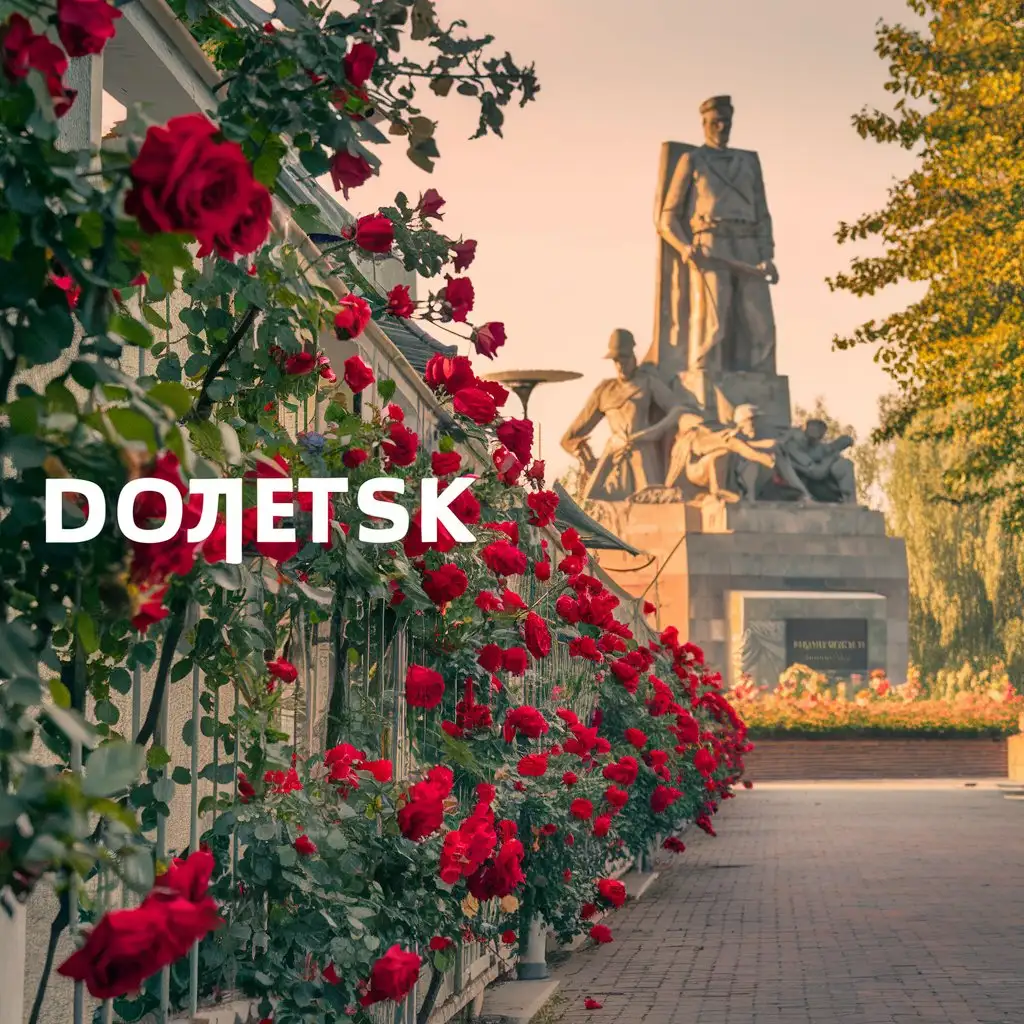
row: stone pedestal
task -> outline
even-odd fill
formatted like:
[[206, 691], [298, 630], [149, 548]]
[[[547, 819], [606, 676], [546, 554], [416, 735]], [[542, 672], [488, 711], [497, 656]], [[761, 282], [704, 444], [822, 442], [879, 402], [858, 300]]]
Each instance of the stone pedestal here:
[[682, 372], [678, 378], [681, 386], [693, 396], [701, 406], [707, 420], [725, 425], [733, 422], [733, 410], [741, 404], [754, 404], [759, 410], [758, 424], [761, 436], [777, 437], [791, 426], [791, 407], [788, 377], [771, 374], [735, 371], [712, 375], [700, 370]]
[[[726, 505], [709, 501], [700, 506], [681, 503], [652, 504], [624, 503], [611, 526], [628, 543], [645, 553], [637, 558], [618, 552], [600, 552], [600, 564], [629, 592], [654, 598], [660, 609], [660, 626], [673, 624], [704, 649], [711, 665], [733, 680], [743, 668], [741, 653], [753, 644], [751, 630], [777, 646], [782, 643], [784, 663], [786, 622], [793, 621], [806, 625], [832, 619], [840, 638], [851, 622], [863, 623], [868, 669], [883, 668], [895, 684], [905, 681], [908, 658], [908, 575], [904, 541], [886, 536], [882, 513], [851, 505], [772, 503]], [[820, 624], [827, 637], [829, 623]]]

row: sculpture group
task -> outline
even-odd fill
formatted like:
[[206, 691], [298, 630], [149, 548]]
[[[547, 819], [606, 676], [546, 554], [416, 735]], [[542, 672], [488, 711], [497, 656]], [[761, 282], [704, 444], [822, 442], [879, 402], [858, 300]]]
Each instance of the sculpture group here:
[[[612, 333], [606, 357], [615, 364], [616, 376], [600, 383], [563, 438], [563, 447], [579, 459], [584, 498], [595, 501], [670, 501], [674, 500], [856, 502], [853, 466], [841, 453], [854, 442], [847, 436], [825, 441], [826, 424], [814, 419], [797, 428], [787, 424], [762, 431], [758, 406], [746, 400], [731, 406], [725, 395], [737, 380], [745, 393], [771, 387], [775, 370], [775, 326], [769, 287], [778, 281], [771, 224], [759, 160], [756, 153], [728, 148], [733, 109], [729, 97], [713, 97], [700, 106], [706, 143], [698, 148], [667, 144], [670, 166], [664, 167], [655, 220], [664, 245], [659, 302], [654, 344], [643, 362], [636, 360], [634, 335], [621, 328]], [[588, 438], [603, 419], [612, 435], [600, 458], [591, 449]], [[698, 397], [713, 393], [720, 397], [713, 410]]]

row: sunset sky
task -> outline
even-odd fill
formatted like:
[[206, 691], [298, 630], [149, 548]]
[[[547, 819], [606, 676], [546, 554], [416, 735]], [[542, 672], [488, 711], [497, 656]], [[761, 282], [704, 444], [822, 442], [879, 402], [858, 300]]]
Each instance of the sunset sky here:
[[774, 223], [780, 282], [774, 290], [780, 371], [789, 375], [794, 403], [810, 404], [821, 393], [832, 413], [864, 433], [876, 422], [876, 401], [889, 385], [869, 351], [832, 352], [831, 337], [907, 301], [906, 290], [872, 300], [830, 294], [823, 278], [843, 268], [852, 254], [833, 240], [836, 226], [882, 204], [891, 181], [912, 167], [910, 154], [860, 139], [849, 120], [862, 106], [892, 102], [883, 88], [887, 68], [873, 51], [876, 21], [912, 19], [904, 0], [714, 0], [439, 0], [441, 17], [465, 17], [474, 35], [490, 34], [521, 63], [535, 62], [542, 88], [535, 103], [508, 112], [504, 139], [467, 141], [475, 126], [474, 108], [455, 93], [427, 111], [441, 121], [438, 138], [442, 156], [432, 176], [413, 168], [398, 148], [384, 153], [382, 176], [352, 194], [348, 207], [360, 215], [404, 190], [412, 196], [433, 185], [447, 200], [443, 230], [479, 240], [478, 259], [469, 272], [477, 291], [476, 321], [504, 320], [510, 339], [490, 369], [578, 369], [583, 380], [540, 387], [531, 400], [531, 415], [542, 427], [543, 453], [557, 474], [570, 464], [558, 443], [564, 429], [611, 366], [601, 359], [613, 328], [628, 327], [645, 352], [652, 334], [656, 240], [653, 223], [653, 199], [661, 141], [701, 141], [699, 103], [713, 94], [731, 94], [736, 109], [732, 145], [759, 151]]

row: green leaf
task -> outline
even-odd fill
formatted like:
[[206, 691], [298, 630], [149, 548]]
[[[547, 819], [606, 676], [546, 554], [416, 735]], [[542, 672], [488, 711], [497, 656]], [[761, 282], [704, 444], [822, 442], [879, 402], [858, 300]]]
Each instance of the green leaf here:
[[377, 390], [383, 402], [390, 402], [394, 395], [396, 390], [396, 382], [391, 379], [383, 379], [378, 381], [377, 386]]
[[171, 778], [176, 784], [184, 786], [190, 785], [192, 781], [192, 777], [190, 769], [180, 765], [174, 768], [171, 774]]
[[331, 169], [331, 160], [322, 147], [317, 146], [316, 148], [300, 153], [300, 161], [303, 167], [313, 176], [320, 176], [325, 174]]
[[18, 676], [34, 677], [38, 676], [37, 663], [38, 659], [34, 650], [35, 634], [31, 627], [22, 621], [15, 620], [10, 622], [0, 622], [0, 673], [10, 678]]
[[144, 443], [151, 453], [156, 452], [159, 445], [159, 440], [155, 424], [146, 416], [138, 410], [130, 408], [118, 408], [107, 411], [106, 415], [118, 435], [125, 441], [138, 441]]
[[120, 712], [116, 705], [108, 700], [101, 700], [96, 703], [94, 710], [95, 718], [100, 722], [111, 727], [119, 721], [120, 716]]
[[166, 381], [155, 384], [148, 392], [149, 397], [160, 404], [168, 407], [179, 417], [186, 415], [191, 409], [193, 402], [193, 396], [186, 387], [175, 381]]
[[110, 317], [109, 330], [131, 344], [147, 350], [153, 343], [152, 333], [142, 324], [133, 318], [120, 313], [116, 313]]
[[163, 747], [158, 745], [153, 745], [148, 750], [146, 754], [146, 762], [149, 767], [155, 769], [160, 769], [171, 762], [171, 757], [167, 750]]
[[161, 315], [157, 313], [154, 307], [148, 304], [143, 304], [142, 309], [143, 318], [150, 324], [160, 330], [166, 331], [170, 329], [170, 325]]
[[119, 854], [120, 875], [129, 888], [138, 893], [148, 893], [153, 887], [155, 879], [155, 872], [152, 854], [146, 849], [138, 847], [130, 847]]
[[111, 670], [108, 680], [109, 686], [116, 692], [124, 695], [130, 693], [132, 686], [132, 678], [129, 672], [123, 667], [116, 667]]
[[88, 796], [99, 797], [112, 796], [125, 790], [138, 779], [145, 761], [145, 753], [141, 747], [121, 741], [114, 741], [96, 749], [89, 758], [86, 764], [86, 774], [83, 786], [83, 793]]
[[83, 610], [78, 612], [75, 622], [76, 632], [87, 654], [94, 654], [99, 648], [99, 640], [95, 623], [89, 614]]
[[168, 804], [172, 801], [175, 795], [176, 785], [173, 779], [169, 777], [165, 777], [157, 780], [153, 785], [153, 792], [155, 799], [161, 803]]
[[261, 822], [254, 830], [254, 835], [256, 839], [264, 841], [269, 841], [275, 838], [278, 833], [278, 827], [275, 821]]
[[59, 679], [52, 679], [49, 683], [49, 688], [51, 697], [56, 705], [62, 709], [69, 709], [71, 706], [71, 695], [69, 689]]

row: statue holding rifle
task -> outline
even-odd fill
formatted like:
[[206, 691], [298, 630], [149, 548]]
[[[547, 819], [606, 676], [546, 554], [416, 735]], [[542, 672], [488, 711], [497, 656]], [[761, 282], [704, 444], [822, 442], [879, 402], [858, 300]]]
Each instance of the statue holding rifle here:
[[728, 147], [734, 111], [729, 96], [717, 96], [701, 104], [705, 144], [684, 149], [671, 172], [657, 220], [658, 233], [676, 257], [666, 289], [670, 288], [671, 335], [657, 340], [649, 360], [673, 370], [701, 370], [711, 373], [746, 371], [775, 374], [776, 332], [769, 285], [777, 283], [772, 226], [758, 154]]

